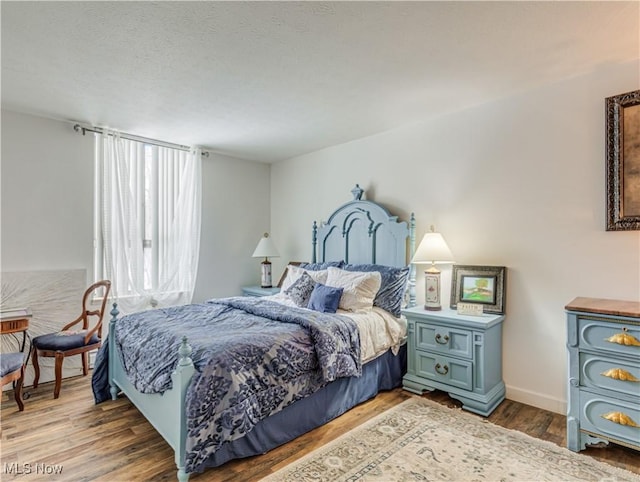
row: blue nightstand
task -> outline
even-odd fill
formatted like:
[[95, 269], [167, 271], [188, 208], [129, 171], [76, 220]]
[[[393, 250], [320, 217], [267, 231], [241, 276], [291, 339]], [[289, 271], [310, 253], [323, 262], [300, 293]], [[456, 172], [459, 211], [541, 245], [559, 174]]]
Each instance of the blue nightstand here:
[[407, 372], [403, 380], [403, 388], [417, 394], [436, 389], [448, 392], [451, 397], [463, 402], [462, 408], [487, 417], [505, 398], [505, 385], [502, 379], [502, 331], [503, 315], [485, 314], [481, 316], [458, 315], [456, 311], [445, 309], [438, 311], [428, 311], [419, 306], [402, 311], [408, 322], [407, 361]]
[[250, 286], [241, 288], [244, 296], [248, 296], [259, 297], [268, 296], [276, 294], [280, 292], [280, 288], [276, 287], [268, 288], [263, 288], [259, 286]]

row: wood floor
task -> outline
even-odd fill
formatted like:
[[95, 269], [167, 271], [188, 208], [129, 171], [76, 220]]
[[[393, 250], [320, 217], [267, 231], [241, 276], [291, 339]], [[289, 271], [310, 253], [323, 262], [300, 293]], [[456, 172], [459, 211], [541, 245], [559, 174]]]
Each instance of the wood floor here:
[[[64, 380], [59, 400], [53, 400], [53, 383], [44, 383], [35, 390], [29, 387], [25, 390], [31, 394], [25, 402], [25, 412], [19, 412], [13, 398], [4, 391], [1, 408], [1, 435], [0, 480], [19, 480], [120, 481], [175, 480], [176, 475], [172, 450], [126, 398], [94, 405], [90, 384], [90, 376]], [[338, 419], [264, 455], [229, 463], [193, 476], [189, 480], [206, 481], [254, 481], [286, 465], [413, 395], [400, 389], [379, 394], [375, 399], [356, 407]], [[489, 418], [493, 423], [565, 446], [565, 416], [507, 400], [501, 404]], [[590, 448], [583, 453], [621, 468], [640, 474], [640, 457], [637, 451], [611, 444], [608, 448]], [[458, 402], [438, 391], [424, 396], [449, 406], [459, 406]], [[61, 474], [53, 475], [61, 469]]]

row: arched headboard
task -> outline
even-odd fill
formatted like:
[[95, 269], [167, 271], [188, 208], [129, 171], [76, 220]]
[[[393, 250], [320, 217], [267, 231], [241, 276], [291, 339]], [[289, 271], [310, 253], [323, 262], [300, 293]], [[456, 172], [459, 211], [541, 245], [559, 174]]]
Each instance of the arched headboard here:
[[[386, 208], [372, 201], [361, 199], [364, 191], [357, 183], [352, 191], [353, 199], [337, 208], [329, 217], [327, 222], [319, 226], [314, 221], [312, 235], [312, 262], [341, 261], [353, 264], [376, 264], [399, 267], [408, 265], [415, 251], [415, 218], [412, 212], [409, 224], [405, 221], [398, 221], [398, 217], [390, 214]], [[410, 306], [415, 304], [415, 268], [412, 264], [409, 279]]]

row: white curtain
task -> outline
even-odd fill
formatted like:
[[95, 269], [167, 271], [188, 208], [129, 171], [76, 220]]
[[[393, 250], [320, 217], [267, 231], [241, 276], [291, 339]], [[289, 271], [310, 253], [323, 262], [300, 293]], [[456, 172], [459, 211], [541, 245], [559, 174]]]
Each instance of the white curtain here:
[[100, 183], [102, 190], [98, 209], [101, 213], [101, 242], [104, 276], [112, 281], [112, 293], [118, 303], [121, 312], [126, 313], [152, 308], [190, 303], [194, 292], [199, 254], [201, 211], [201, 149], [193, 149], [189, 152], [165, 147], [153, 146], [136, 141], [121, 138], [117, 132], [106, 131], [97, 136], [96, 156], [101, 178]]

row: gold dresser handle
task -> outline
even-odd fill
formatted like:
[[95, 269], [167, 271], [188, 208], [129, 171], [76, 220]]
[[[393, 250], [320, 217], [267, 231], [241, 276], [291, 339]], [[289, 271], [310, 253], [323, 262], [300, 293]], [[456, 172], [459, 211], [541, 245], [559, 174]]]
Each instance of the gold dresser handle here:
[[612, 368], [600, 374], [602, 375], [616, 380], [635, 382], [640, 382], [640, 379], [636, 378], [633, 374], [621, 368]]
[[636, 424], [633, 419], [627, 415], [621, 412], [612, 412], [602, 415], [602, 418], [618, 424], [627, 426], [636, 427], [640, 427], [640, 425]]
[[631, 346], [640, 346], [640, 341], [633, 336], [627, 332], [627, 328], [626, 327], [621, 330], [624, 332], [613, 335], [610, 337], [605, 339], [605, 341], [622, 345]]

